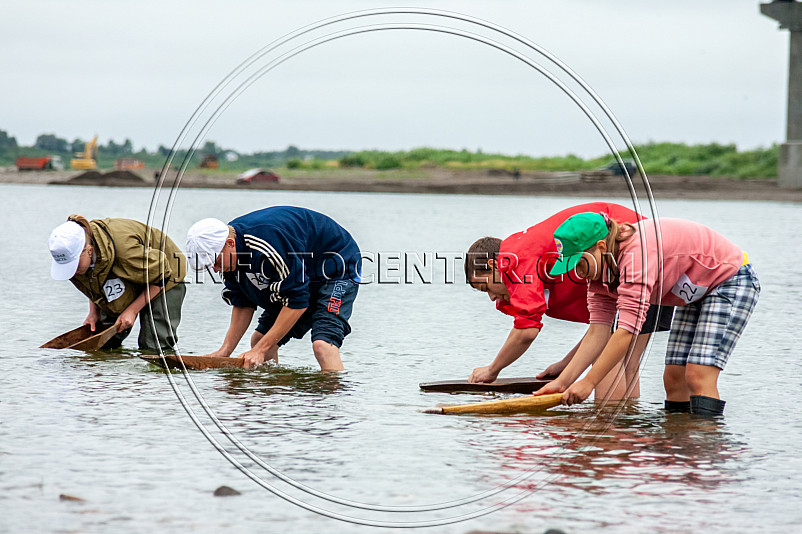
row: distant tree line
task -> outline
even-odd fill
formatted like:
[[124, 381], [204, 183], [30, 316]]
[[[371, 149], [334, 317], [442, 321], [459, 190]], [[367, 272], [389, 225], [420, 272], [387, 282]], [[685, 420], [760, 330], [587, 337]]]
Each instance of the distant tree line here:
[[[192, 156], [189, 166], [195, 169], [205, 155], [217, 156], [220, 170], [238, 171], [258, 167], [283, 167], [287, 169], [312, 171], [361, 168], [370, 170], [415, 169], [430, 167], [442, 167], [454, 169], [504, 169], [510, 171], [575, 171], [600, 168], [615, 160], [609, 154], [596, 158], [584, 159], [574, 155], [558, 157], [534, 157], [523, 155], [509, 155], [428, 148], [417, 148], [407, 151], [343, 151], [305, 150], [292, 145], [281, 151], [259, 151], [249, 154], [221, 147], [213, 141], [206, 141]], [[681, 143], [652, 142], [634, 146], [648, 174], [726, 176], [740, 178], [769, 178], [777, 176], [779, 148], [776, 144], [770, 147], [739, 152], [734, 144], [712, 144], [689, 145]], [[67, 161], [77, 152], [83, 151], [86, 141], [77, 138], [70, 142], [53, 134], [40, 134], [32, 147], [19, 146], [17, 139], [0, 129], [0, 165], [13, 165], [16, 157], [58, 154]], [[142, 160], [149, 168], [161, 168], [172, 150], [161, 144], [154, 153], [143, 148], [136, 152], [130, 139], [125, 139], [121, 144], [111, 140], [98, 147], [98, 165], [102, 168], [110, 168], [118, 157], [129, 156]], [[187, 150], [179, 150], [173, 156], [173, 168], [182, 165], [187, 155]], [[628, 160], [631, 156], [628, 152], [620, 152], [621, 157]]]
[[[88, 141], [78, 138], [70, 142], [53, 134], [43, 134], [38, 136], [32, 148], [44, 151], [56, 153], [66, 153], [83, 151], [87, 142]], [[110, 155], [114, 155], [121, 156], [134, 154], [133, 142], [129, 139], [126, 139], [122, 144], [118, 144], [113, 140], [109, 140], [105, 146], [99, 145], [98, 150]]]
[[0, 156], [7, 153], [14, 152], [18, 149], [18, 145], [17, 141], [15, 137], [10, 137], [6, 131], [0, 129]]
[[[206, 141], [203, 146], [196, 148], [189, 165], [196, 167], [202, 158], [207, 155], [217, 156], [222, 170], [242, 170], [257, 167], [276, 167], [288, 165], [297, 167], [301, 166], [300, 162], [330, 160], [335, 160], [349, 154], [349, 151], [304, 150], [290, 144], [285, 150], [269, 151], [259, 151], [249, 154], [222, 147], [213, 141]], [[87, 140], [77, 138], [71, 141], [51, 133], [39, 135], [32, 146], [20, 146], [15, 137], [11, 137], [6, 131], [0, 129], [0, 165], [13, 165], [18, 156], [28, 156], [59, 155], [68, 162], [76, 152], [84, 151]], [[155, 152], [150, 152], [143, 148], [135, 150], [132, 140], [126, 138], [121, 144], [111, 139], [105, 144], [98, 144], [98, 162], [101, 167], [110, 167], [117, 158], [127, 156], [143, 160], [148, 167], [157, 168], [162, 166], [171, 152], [171, 148], [160, 144]], [[182, 149], [173, 154], [173, 167], [179, 166], [187, 156], [187, 151]]]
[[[478, 152], [417, 148], [409, 151], [392, 152], [376, 151], [354, 152], [338, 159], [338, 165], [342, 167], [382, 170], [397, 169], [416, 169], [424, 167], [443, 167], [455, 169], [503, 169], [509, 171], [576, 171], [597, 169], [615, 162], [612, 154], [586, 160], [574, 155], [558, 157], [533, 157], [522, 155], [487, 154]], [[777, 176], [779, 149], [778, 145], [739, 152], [734, 144], [723, 145], [715, 143], [703, 145], [688, 145], [680, 143], [648, 143], [634, 146], [647, 174], [723, 176], [738, 178], [768, 178]], [[627, 150], [620, 153], [621, 159], [628, 160], [632, 157]]]

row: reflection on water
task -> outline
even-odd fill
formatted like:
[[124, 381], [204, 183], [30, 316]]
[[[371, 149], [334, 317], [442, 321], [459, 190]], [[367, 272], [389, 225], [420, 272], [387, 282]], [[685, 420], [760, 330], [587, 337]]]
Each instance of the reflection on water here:
[[351, 387], [344, 373], [324, 372], [310, 368], [292, 368], [268, 365], [260, 367], [255, 370], [231, 369], [220, 369], [219, 376], [224, 380], [224, 385], [220, 386], [220, 390], [232, 396], [243, 395], [288, 395], [292, 396], [301, 395], [324, 395], [336, 392], [345, 392]]
[[[212, 391], [202, 385], [196, 388], [203, 402], [209, 404], [215, 416], [221, 424], [234, 432], [257, 450], [273, 438], [281, 439], [288, 434], [300, 433], [311, 438], [324, 439], [339, 435], [354, 423], [333, 407], [337, 404], [335, 399], [347, 394], [351, 386], [345, 373], [322, 372], [312, 368], [291, 368], [278, 365], [267, 365], [251, 370], [231, 368], [190, 371], [185, 375], [179, 370], [171, 370], [181, 390], [185, 383], [212, 380]], [[169, 372], [151, 363], [149, 369], [158, 373]], [[200, 400], [190, 398], [191, 405], [197, 404]], [[193, 395], [188, 388], [183, 394], [189, 396]]]
[[111, 361], [124, 360], [132, 361], [141, 354], [139, 350], [128, 348], [119, 347], [117, 348], [87, 352], [69, 349], [62, 349], [55, 353], [53, 349], [42, 349], [44, 356], [51, 358], [62, 358], [64, 362], [75, 363], [80, 362], [83, 364], [88, 364]]
[[[557, 463], [556, 473], [580, 479], [602, 480], [606, 478], [628, 479], [635, 483], [634, 491], [644, 491], [645, 487], [656, 483], [661, 484], [661, 492], [666, 490], [665, 482], [678, 485], [671, 491], [683, 491], [682, 486], [695, 486], [710, 489], [720, 484], [735, 481], [734, 473], [724, 468], [729, 461], [746, 452], [742, 443], [730, 436], [724, 423], [685, 414], [644, 413], [632, 404], [613, 421], [601, 426], [603, 420], [593, 420], [588, 429], [579, 428], [580, 419], [569, 417], [548, 420], [560, 427], [560, 431], [589, 437], [590, 445], [584, 445], [585, 440], [575, 438], [564, 445], [569, 450], [581, 450], [581, 454], [569, 455], [566, 461]], [[592, 491], [604, 491], [604, 483], [585, 487]]]
[[[614, 419], [615, 407], [605, 407], [598, 417], [590, 407], [583, 406], [581, 410], [561, 411], [557, 408], [536, 417], [517, 418], [501, 417], [483, 417], [478, 423], [484, 436], [495, 433], [496, 440], [472, 441], [471, 446], [485, 448], [496, 446], [497, 461], [503, 466], [504, 482], [520, 477], [528, 471], [538, 474], [534, 482], [517, 484], [519, 488], [539, 489], [545, 472], [549, 477], [550, 491], [570, 493], [571, 489], [600, 494], [613, 489], [619, 491], [624, 483], [635, 494], [653, 493], [683, 495], [695, 489], [711, 490], [723, 485], [740, 481], [735, 465], [740, 458], [750, 452], [742, 441], [729, 431], [725, 422], [697, 417], [689, 414], [667, 414], [658, 408], [638, 402], [628, 402]], [[512, 432], [514, 443], [509, 441]]]
[[353, 424], [337, 410], [331, 409], [334, 401], [326, 396], [346, 394], [350, 386], [342, 373], [323, 372], [310, 368], [293, 369], [280, 366], [263, 366], [254, 371], [239, 369], [219, 369], [219, 382], [214, 387], [227, 399], [216, 406], [215, 413], [223, 424], [239, 431], [245, 436], [261, 440], [252, 442], [257, 446], [272, 438], [281, 439], [285, 434], [298, 432], [311, 438], [325, 439], [339, 434]]

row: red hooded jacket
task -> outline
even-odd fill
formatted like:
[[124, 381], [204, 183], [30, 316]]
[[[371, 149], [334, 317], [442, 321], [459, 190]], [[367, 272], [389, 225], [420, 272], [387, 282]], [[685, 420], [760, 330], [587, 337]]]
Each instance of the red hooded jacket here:
[[645, 218], [634, 211], [617, 204], [598, 202], [579, 205], [563, 210], [534, 226], [510, 236], [503, 241], [500, 246], [499, 263], [502, 279], [510, 294], [510, 301], [498, 300], [495, 305], [499, 311], [514, 317], [514, 329], [542, 328], [542, 315], [573, 322], [589, 323], [589, 316], [587, 301], [587, 282], [578, 279], [570, 273], [554, 277], [547, 274], [558, 255], [553, 235], [558, 226], [571, 216], [583, 212], [604, 212], [614, 221], [634, 223]]

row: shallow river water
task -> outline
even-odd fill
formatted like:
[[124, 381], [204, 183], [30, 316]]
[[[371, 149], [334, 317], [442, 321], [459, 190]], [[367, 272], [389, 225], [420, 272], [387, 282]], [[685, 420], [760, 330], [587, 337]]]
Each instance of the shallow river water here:
[[[373, 283], [362, 285], [342, 355], [347, 371], [334, 376], [319, 373], [307, 338], [282, 348], [280, 366], [251, 371], [219, 370], [167, 374], [136, 357], [136, 329], [120, 351], [93, 354], [35, 348], [45, 341], [82, 323], [87, 302], [69, 283], [50, 280], [47, 236], [69, 213], [146, 219], [152, 192], [145, 189], [0, 185], [3, 295], [0, 400], [0, 532], [381, 532], [392, 526], [408, 526], [422, 532], [542, 532], [551, 527], [570, 532], [798, 532], [802, 523], [802, 415], [802, 354], [796, 305], [802, 296], [802, 254], [797, 243], [802, 211], [797, 203], [658, 201], [659, 215], [689, 218], [715, 227], [747, 251], [763, 284], [759, 304], [719, 383], [727, 417], [716, 423], [663, 413], [662, 364], [666, 334], [657, 335], [643, 366], [640, 401], [601, 408], [591, 402], [528, 416], [435, 416], [419, 412], [438, 403], [472, 402], [484, 397], [420, 392], [418, 382], [466, 377], [472, 368], [489, 363], [511, 328], [511, 320], [495, 311], [487, 297], [466, 287], [456, 256], [480, 235], [506, 236], [571, 205], [596, 199], [202, 190], [179, 190], [167, 231], [181, 245], [191, 222], [211, 215], [225, 220], [268, 205], [298, 205], [328, 213], [351, 231], [363, 250], [374, 255], [364, 270]], [[189, 285], [179, 332], [181, 352], [200, 355], [220, 347], [231, 309], [219, 298], [220, 286], [206, 279]], [[549, 319], [532, 349], [501, 376], [531, 376], [563, 356], [583, 333], [583, 327]], [[428, 262], [419, 275], [403, 263], [415, 256]], [[225, 499], [212, 493], [223, 484], [242, 493]], [[83, 500], [59, 499], [63, 493]]]

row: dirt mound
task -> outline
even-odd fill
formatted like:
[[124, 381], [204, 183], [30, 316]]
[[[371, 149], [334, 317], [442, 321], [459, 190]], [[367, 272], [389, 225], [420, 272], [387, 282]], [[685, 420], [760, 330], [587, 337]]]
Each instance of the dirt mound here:
[[146, 179], [133, 172], [125, 170], [117, 170], [103, 173], [96, 171], [88, 171], [72, 177], [62, 182], [51, 182], [68, 185], [87, 185], [110, 186], [140, 186], [148, 183]]

